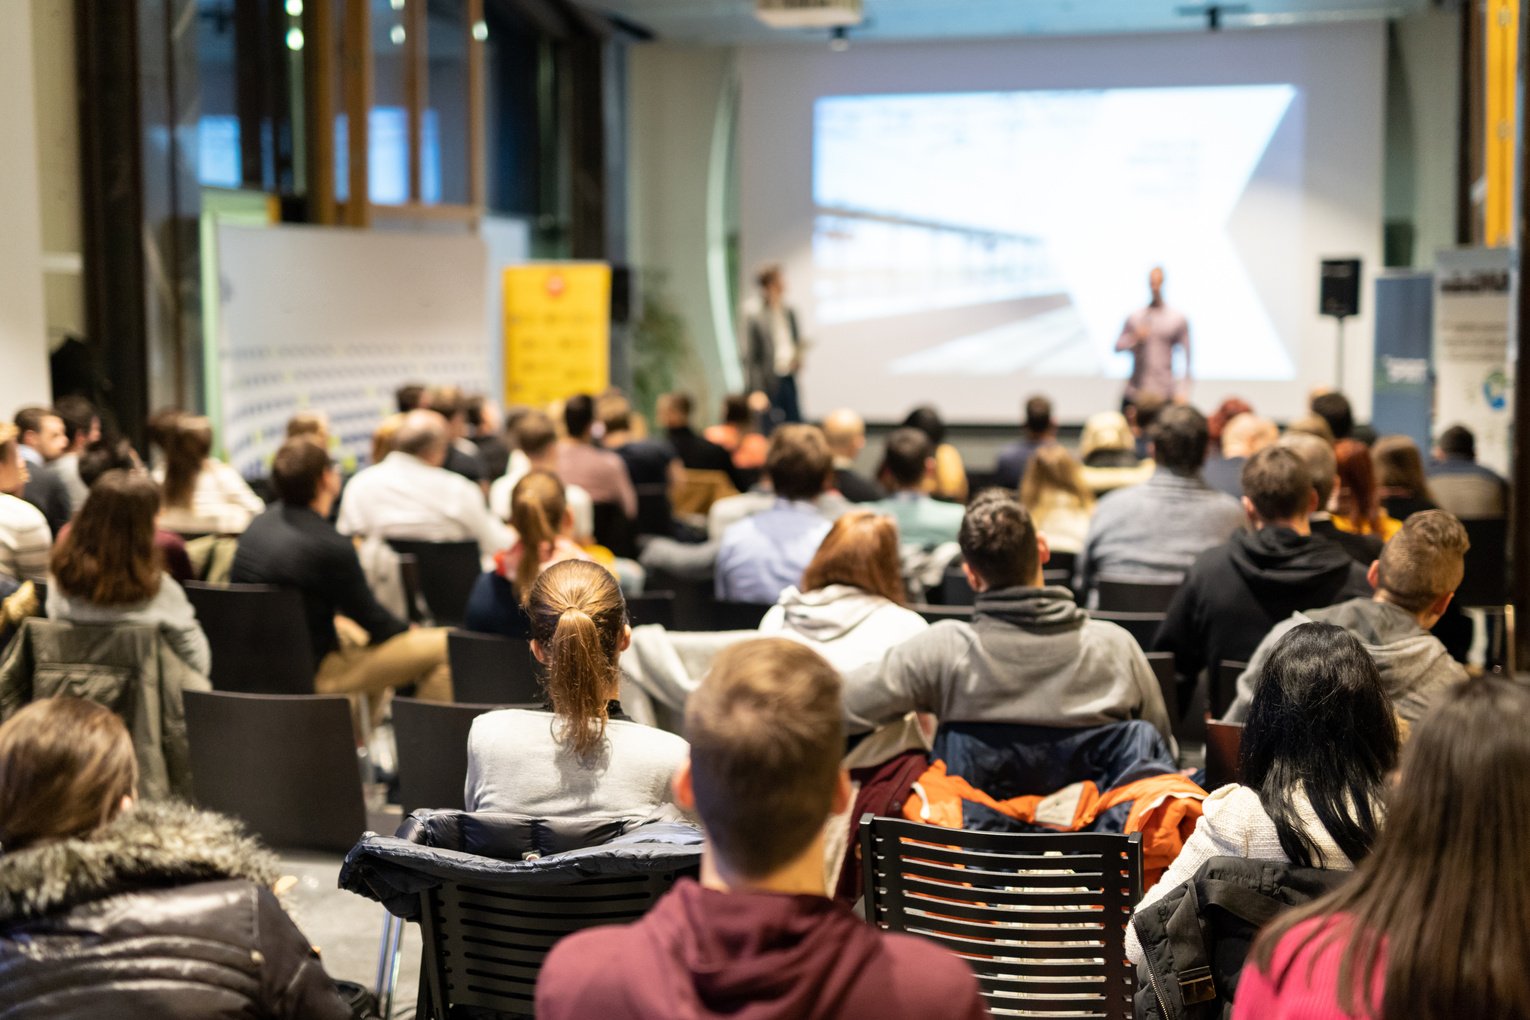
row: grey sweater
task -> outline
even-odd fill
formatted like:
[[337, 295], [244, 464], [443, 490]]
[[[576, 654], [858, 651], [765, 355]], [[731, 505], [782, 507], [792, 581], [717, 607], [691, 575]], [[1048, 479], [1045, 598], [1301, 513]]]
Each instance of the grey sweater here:
[[1060, 727], [1086, 727], [1139, 718], [1151, 723], [1170, 740], [1170, 723], [1160, 690], [1143, 652], [1126, 631], [1112, 623], [1090, 619], [1063, 587], [1001, 589], [977, 595], [973, 622], [943, 621], [891, 648], [882, 659], [847, 674], [844, 691], [846, 718], [853, 730], [864, 730], [896, 719], [910, 711], [932, 712], [942, 721], [997, 722]]
[[1238, 500], [1206, 485], [1199, 475], [1185, 478], [1159, 467], [1146, 483], [1109, 493], [1099, 501], [1076, 566], [1079, 592], [1091, 592], [1100, 574], [1145, 581], [1176, 582], [1184, 576], [1200, 552], [1223, 543], [1245, 523], [1245, 514]]
[[73, 597], [64, 592], [50, 575], [46, 611], [49, 619], [83, 625], [145, 625], [158, 627], [171, 647], [187, 666], [206, 677], [209, 673], [211, 662], [210, 645], [196, 617], [194, 609], [180, 585], [167, 575], [161, 574], [159, 591], [147, 601], [126, 605], [104, 606]]
[[1419, 720], [1448, 686], [1467, 680], [1466, 668], [1451, 658], [1442, 642], [1420, 626], [1410, 613], [1394, 605], [1367, 598], [1356, 598], [1329, 607], [1298, 612], [1277, 624], [1261, 641], [1237, 682], [1237, 695], [1223, 721], [1240, 722], [1246, 719], [1257, 681], [1275, 645], [1294, 627], [1311, 622], [1325, 622], [1344, 628], [1360, 641], [1376, 664], [1384, 686], [1399, 717], [1411, 725]]

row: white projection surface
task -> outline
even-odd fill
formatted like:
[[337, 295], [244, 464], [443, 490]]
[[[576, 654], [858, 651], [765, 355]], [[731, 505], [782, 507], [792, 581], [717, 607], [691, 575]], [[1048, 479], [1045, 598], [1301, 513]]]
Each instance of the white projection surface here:
[[[754, 48], [741, 61], [741, 224], [743, 269], [779, 260], [810, 346], [800, 382], [808, 415], [853, 405], [874, 421], [896, 421], [917, 403], [934, 403], [950, 422], [1012, 424], [1029, 393], [1051, 394], [1063, 421], [1075, 421], [1118, 402], [1132, 358], [1114, 349], [1127, 315], [1147, 302], [1149, 270], [1166, 269], [1165, 300], [1189, 317], [1194, 401], [1205, 408], [1234, 393], [1280, 419], [1297, 413], [1310, 386], [1334, 384], [1334, 324], [1317, 314], [1318, 263], [1324, 257], [1361, 257], [1367, 272], [1378, 267], [1381, 217], [1381, 33], [1372, 25], [1319, 30], [1030, 43], [858, 48], [840, 55]], [[1348, 322], [1346, 387], [1362, 408], [1369, 405], [1369, 302], [1362, 298], [1362, 316]]]

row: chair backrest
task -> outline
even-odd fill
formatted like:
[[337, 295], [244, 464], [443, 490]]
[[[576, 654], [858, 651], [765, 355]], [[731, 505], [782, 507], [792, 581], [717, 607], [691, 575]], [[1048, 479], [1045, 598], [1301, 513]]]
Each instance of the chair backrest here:
[[542, 706], [546, 696], [541, 678], [541, 670], [531, 651], [529, 641], [454, 629], [448, 636], [448, 654], [455, 700], [472, 704], [530, 706]]
[[1249, 666], [1247, 662], [1223, 660], [1218, 665], [1211, 677], [1211, 687], [1209, 693], [1208, 710], [1213, 718], [1220, 718], [1225, 714], [1237, 697], [1237, 680]]
[[1114, 578], [1103, 575], [1095, 579], [1096, 605], [1099, 610], [1119, 612], [1150, 613], [1164, 613], [1167, 609], [1183, 581], [1163, 582], [1142, 581], [1120, 578]]
[[209, 642], [212, 657], [211, 682], [216, 690], [268, 694], [312, 694], [316, 668], [302, 595], [297, 590], [258, 584], [215, 585], [190, 580], [182, 585]]
[[686, 468], [683, 472], [683, 481], [673, 493], [674, 513], [684, 514], [705, 515], [717, 500], [737, 495], [738, 491], [731, 476], [725, 471], [713, 469], [694, 469]]
[[1471, 544], [1465, 556], [1465, 572], [1454, 599], [1456, 605], [1464, 607], [1499, 607], [1508, 603], [1509, 524], [1506, 517], [1462, 520]]
[[638, 554], [634, 524], [620, 504], [605, 502], [595, 502], [592, 508], [594, 537], [597, 543], [607, 548], [618, 557], [635, 558]]
[[1125, 954], [1125, 935], [1132, 911], [1142, 894], [1141, 836], [1085, 833], [1031, 834], [970, 832], [868, 815], [862, 816], [859, 829], [867, 919], [882, 928], [925, 936], [969, 963], [992, 1014], [1123, 1020], [1133, 1017], [1134, 972]]
[[1115, 623], [1129, 632], [1145, 652], [1151, 649], [1159, 628], [1168, 615], [1163, 612], [1134, 612], [1101, 610], [1088, 610], [1091, 618]]
[[670, 535], [673, 525], [673, 513], [667, 483], [646, 483], [635, 486], [638, 504], [638, 513], [635, 523], [635, 530], [638, 535]]
[[272, 846], [345, 853], [368, 827], [350, 700], [343, 696], [296, 696], [187, 691], [184, 695], [195, 798], [202, 807], [241, 818], [250, 830]]
[[944, 605], [910, 604], [908, 608], [914, 611], [930, 623], [934, 623], [944, 620], [950, 620], [971, 621], [975, 611], [973, 605]]
[[1177, 729], [1180, 723], [1181, 717], [1173, 654], [1168, 652], [1147, 652], [1146, 657], [1162, 694], [1171, 725]]
[[625, 596], [629, 620], [633, 626], [652, 624], [659, 624], [671, 630], [675, 629], [675, 611], [676, 593], [671, 591], [648, 591], [638, 595]]
[[390, 539], [389, 544], [398, 554], [413, 556], [417, 564], [418, 592], [428, 607], [436, 626], [457, 626], [462, 622], [470, 594], [482, 570], [481, 554], [477, 541], [436, 542], [399, 539]]
[[1229, 783], [1242, 783], [1241, 754], [1241, 744], [1244, 727], [1243, 723], [1226, 723], [1208, 719], [1206, 727], [1205, 766], [1207, 790], [1213, 790]]
[[771, 606], [764, 604], [718, 600], [702, 610], [708, 615], [704, 622], [710, 624], [694, 629], [710, 631], [752, 630], [757, 628]]
[[411, 698], [395, 697], [392, 703], [392, 719], [397, 746], [398, 798], [404, 817], [421, 808], [456, 810], [464, 809], [468, 737], [474, 720], [485, 712], [495, 710], [493, 705], [427, 702]]
[[974, 604], [976, 595], [965, 575], [961, 562], [957, 562], [948, 566], [943, 573], [940, 591], [941, 603], [946, 606], [970, 606]]

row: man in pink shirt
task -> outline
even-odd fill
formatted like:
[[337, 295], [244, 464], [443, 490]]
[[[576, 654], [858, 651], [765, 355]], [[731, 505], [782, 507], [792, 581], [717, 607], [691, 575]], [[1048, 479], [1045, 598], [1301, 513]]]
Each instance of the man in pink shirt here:
[[674, 780], [676, 803], [699, 816], [708, 836], [699, 882], [684, 879], [642, 919], [630, 926], [590, 929], [565, 939], [548, 955], [537, 986], [536, 1014], [544, 1020], [668, 1018], [731, 1020], [977, 1020], [988, 1015], [972, 973], [963, 961], [919, 937], [880, 932], [825, 895], [824, 832], [827, 818], [848, 808], [851, 796], [848, 774], [839, 766], [844, 747], [839, 674], [817, 653], [796, 641], [764, 637], [732, 646], [717, 657], [711, 671], [686, 706], [686, 730], [691, 755]]
[[[1124, 402], [1133, 404], [1140, 393], [1152, 393], [1168, 401], [1187, 398], [1191, 379], [1189, 327], [1184, 314], [1166, 305], [1163, 299], [1164, 270], [1154, 266], [1149, 275], [1151, 303], [1129, 315], [1116, 345], [1117, 352], [1131, 351], [1133, 358], [1133, 367], [1125, 391]], [[1173, 360], [1176, 346], [1183, 351], [1183, 379], [1176, 385]]]
[[634, 486], [624, 462], [618, 454], [593, 445], [592, 432], [595, 416], [593, 399], [586, 395], [575, 395], [564, 403], [564, 418], [567, 438], [560, 442], [557, 453], [557, 474], [564, 485], [576, 485], [586, 490], [595, 503], [619, 504], [628, 518], [635, 518], [637, 513], [637, 499]]

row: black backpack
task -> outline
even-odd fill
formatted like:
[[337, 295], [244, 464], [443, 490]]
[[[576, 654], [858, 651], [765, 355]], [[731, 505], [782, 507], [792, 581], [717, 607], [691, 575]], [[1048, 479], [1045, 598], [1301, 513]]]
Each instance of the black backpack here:
[[1353, 872], [1297, 867], [1285, 862], [1216, 856], [1203, 864], [1192, 879], [1133, 915], [1132, 922], [1144, 955], [1134, 1005], [1137, 1020], [1216, 1020], [1230, 1016], [1239, 976], [1257, 933], [1283, 911], [1308, 902], [1340, 886]]

